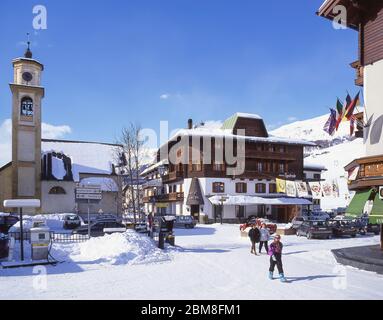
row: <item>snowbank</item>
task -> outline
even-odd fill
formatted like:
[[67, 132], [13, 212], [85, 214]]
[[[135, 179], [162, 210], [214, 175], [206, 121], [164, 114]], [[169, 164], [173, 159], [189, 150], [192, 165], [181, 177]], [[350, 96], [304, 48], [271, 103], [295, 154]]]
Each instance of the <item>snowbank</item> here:
[[146, 264], [171, 260], [170, 254], [157, 248], [154, 241], [149, 238], [131, 230], [124, 233], [115, 233], [101, 237], [93, 238], [85, 242], [66, 245], [55, 244], [53, 248], [53, 255], [57, 254], [60, 259], [64, 258], [65, 260], [69, 259], [75, 262], [100, 263], [118, 265], [135, 264]]

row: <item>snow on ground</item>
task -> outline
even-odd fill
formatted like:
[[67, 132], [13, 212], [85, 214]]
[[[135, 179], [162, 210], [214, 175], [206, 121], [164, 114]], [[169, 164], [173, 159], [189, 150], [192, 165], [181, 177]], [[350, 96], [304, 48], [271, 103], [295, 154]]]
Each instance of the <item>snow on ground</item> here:
[[91, 240], [87, 243], [78, 244], [54, 245], [53, 255], [66, 260], [55, 267], [48, 266], [46, 287], [38, 287], [32, 268], [0, 270], [0, 299], [164, 299], [383, 299], [383, 276], [372, 273], [338, 265], [332, 255], [330, 249], [353, 246], [377, 244], [379, 240], [377, 236], [369, 236], [328, 240], [309, 240], [292, 236], [283, 236], [285, 273], [290, 283], [285, 284], [267, 278], [269, 259], [268, 255], [255, 256], [250, 254], [249, 239], [240, 237], [239, 225], [222, 225], [216, 224], [198, 226], [194, 229], [176, 229], [177, 248], [160, 252], [149, 238], [131, 232]]

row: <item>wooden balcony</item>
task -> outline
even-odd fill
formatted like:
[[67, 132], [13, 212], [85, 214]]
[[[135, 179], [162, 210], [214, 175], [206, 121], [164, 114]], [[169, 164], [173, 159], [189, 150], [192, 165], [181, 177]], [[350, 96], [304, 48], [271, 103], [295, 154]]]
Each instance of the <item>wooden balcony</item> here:
[[350, 64], [352, 68], [353, 68], [356, 70], [356, 74], [355, 85], [358, 86], [363, 86], [364, 84], [364, 68], [361, 64], [359, 60]]
[[349, 171], [354, 168], [359, 167], [359, 171], [357, 176], [355, 180], [349, 182], [349, 190], [355, 190], [359, 189], [377, 187], [383, 185], [383, 155], [377, 156], [361, 158], [355, 160], [344, 168]]
[[174, 172], [170, 172], [166, 175], [162, 176], [162, 179], [163, 183], [175, 182], [176, 181], [180, 180], [184, 178], [184, 176], [183, 172], [179, 171], [172, 171]]
[[152, 196], [148, 196], [143, 198], [143, 202], [146, 203], [168, 202], [174, 202], [183, 201], [184, 199], [184, 192], [172, 192], [174, 193], [162, 194]]

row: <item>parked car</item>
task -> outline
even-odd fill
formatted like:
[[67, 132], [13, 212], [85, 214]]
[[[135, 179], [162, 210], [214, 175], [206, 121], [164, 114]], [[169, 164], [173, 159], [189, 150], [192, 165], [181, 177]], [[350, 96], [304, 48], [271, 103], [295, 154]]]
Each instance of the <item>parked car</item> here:
[[10, 214], [1, 214], [0, 217], [0, 233], [6, 234], [10, 231], [8, 230], [19, 221], [19, 218]]
[[358, 230], [355, 225], [355, 223], [353, 223], [351, 219], [344, 219], [340, 220], [331, 220], [330, 223], [331, 229], [332, 227], [333, 235], [336, 237], [347, 236], [356, 237]]
[[81, 221], [78, 215], [74, 214], [66, 214], [63, 219], [64, 223], [63, 224], [64, 229], [74, 229], [79, 227], [80, 225], [81, 227]]
[[248, 221], [240, 226], [240, 231], [244, 231], [248, 228], [253, 226], [254, 224], [260, 227], [264, 222], [270, 233], [270, 234], [274, 234], [277, 230], [277, 225], [267, 219], [263, 218], [257, 218], [253, 216], [254, 217], [249, 217]]
[[297, 230], [296, 233], [297, 236], [305, 236], [309, 239], [316, 238], [321, 238], [330, 239], [332, 235], [332, 229], [329, 225], [329, 223], [325, 220], [307, 220], [302, 222], [302, 223]]
[[309, 220], [307, 217], [308, 216], [297, 216], [293, 218], [291, 222], [292, 223], [292, 227], [293, 229], [297, 229], [301, 226], [303, 222]]
[[306, 217], [311, 220], [326, 220], [330, 219], [330, 214], [326, 212], [322, 211], [311, 211]]
[[180, 228], [184, 227], [185, 229], [194, 228], [196, 225], [197, 224], [193, 216], [187, 215], [189, 216], [177, 216], [174, 222], [174, 227], [176, 228]]
[[148, 233], [148, 225], [146, 221], [139, 221], [141, 222], [136, 222], [134, 225], [134, 230], [139, 233]]
[[380, 225], [376, 224], [367, 224], [366, 232], [369, 233], [374, 233], [375, 235], [379, 235], [380, 233]]
[[[109, 234], [117, 232], [124, 232], [126, 231], [126, 227], [122, 224], [112, 219], [106, 219], [102, 220], [98, 220], [90, 224], [90, 232], [92, 237], [102, 236], [106, 234]], [[83, 226], [77, 228], [77, 229], [73, 230], [73, 234], [78, 234], [87, 235], [88, 233], [88, 225], [83, 225]]]

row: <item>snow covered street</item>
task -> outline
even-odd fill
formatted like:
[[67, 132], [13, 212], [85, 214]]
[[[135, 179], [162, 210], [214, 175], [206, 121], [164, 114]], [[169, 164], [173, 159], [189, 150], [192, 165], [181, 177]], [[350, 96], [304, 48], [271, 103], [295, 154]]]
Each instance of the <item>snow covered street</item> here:
[[250, 244], [248, 239], [240, 237], [238, 225], [223, 225], [216, 224], [198, 226], [194, 229], [176, 229], [176, 247], [163, 252], [153, 246], [150, 240], [132, 232], [122, 235], [114, 235], [93, 239], [85, 243], [73, 244], [54, 244], [53, 255], [60, 260], [65, 259], [64, 263], [46, 268], [47, 278], [40, 273], [42, 269], [25, 268], [0, 270], [0, 299], [383, 299], [383, 276], [377, 274], [338, 265], [332, 255], [329, 249], [375, 244], [379, 242], [378, 236], [369, 236], [329, 240], [309, 240], [292, 236], [283, 236], [284, 250], [283, 262], [288, 283], [268, 279], [269, 257], [265, 254], [255, 256], [250, 254]]

